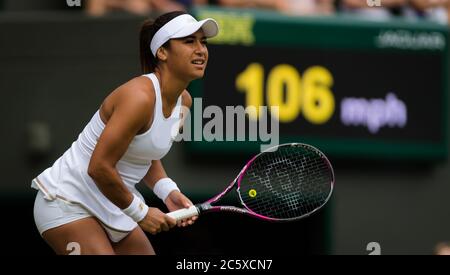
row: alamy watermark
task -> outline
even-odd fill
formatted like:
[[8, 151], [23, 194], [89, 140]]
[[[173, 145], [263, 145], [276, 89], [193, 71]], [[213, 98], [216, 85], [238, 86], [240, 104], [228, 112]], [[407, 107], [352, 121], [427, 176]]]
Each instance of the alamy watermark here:
[[66, 0], [67, 5], [70, 7], [81, 7], [81, 0]]
[[381, 247], [379, 243], [377, 242], [369, 242], [366, 247], [366, 251], [371, 252], [367, 255], [381, 255]]
[[[245, 108], [242, 106], [225, 106], [224, 109], [215, 105], [210, 105], [203, 108], [203, 102], [201, 98], [194, 98], [192, 107], [193, 113], [188, 108], [181, 106], [176, 108], [173, 113], [183, 113], [183, 122], [179, 121], [176, 117], [172, 118], [173, 123], [169, 129], [172, 140], [168, 141], [160, 136], [165, 134], [161, 132], [157, 135], [153, 135], [155, 147], [167, 148], [169, 142], [189, 141], [224, 142], [243, 142], [247, 141], [254, 142], [261, 142], [260, 150], [263, 151], [274, 146], [279, 145], [279, 123], [278, 119], [279, 113], [279, 106], [273, 106], [269, 107], [265, 106], [249, 106]], [[257, 114], [258, 119], [253, 120], [254, 114]], [[180, 123], [183, 123], [182, 129], [180, 132]]]
[[71, 252], [67, 254], [69, 255], [81, 255], [81, 247], [79, 243], [77, 242], [69, 242], [66, 247], [66, 250], [69, 252]]

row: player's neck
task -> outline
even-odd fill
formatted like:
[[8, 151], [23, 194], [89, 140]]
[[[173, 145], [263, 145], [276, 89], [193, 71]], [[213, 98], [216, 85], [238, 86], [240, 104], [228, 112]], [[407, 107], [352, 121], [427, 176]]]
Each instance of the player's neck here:
[[188, 86], [188, 82], [172, 77], [166, 72], [166, 73], [162, 72], [158, 70], [154, 73], [157, 77], [160, 85], [161, 93], [164, 99], [169, 106], [175, 105], [178, 99], [178, 98], [181, 94], [187, 87]]

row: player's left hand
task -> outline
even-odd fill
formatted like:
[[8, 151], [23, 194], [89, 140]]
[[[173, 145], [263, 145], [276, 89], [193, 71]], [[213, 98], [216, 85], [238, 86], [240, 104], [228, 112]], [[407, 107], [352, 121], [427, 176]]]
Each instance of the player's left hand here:
[[[179, 191], [177, 190], [173, 190], [167, 197], [165, 201], [165, 203], [167, 207], [170, 212], [184, 208], [188, 208], [194, 204], [183, 194]], [[182, 220], [183, 221], [178, 222], [178, 226], [184, 227], [190, 225], [192, 225], [198, 217], [196, 216], [195, 216], [190, 218]]]

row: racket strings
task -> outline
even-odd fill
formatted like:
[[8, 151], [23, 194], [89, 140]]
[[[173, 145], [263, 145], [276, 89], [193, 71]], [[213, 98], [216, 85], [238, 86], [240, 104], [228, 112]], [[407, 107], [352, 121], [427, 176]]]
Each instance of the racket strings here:
[[321, 207], [327, 200], [331, 191], [331, 184], [333, 180], [333, 176], [328, 163], [321, 153], [304, 146], [283, 146], [274, 152], [267, 152], [262, 154], [252, 162], [240, 182], [240, 193], [243, 203], [250, 209], [256, 213], [270, 218], [281, 219], [292, 219], [303, 216]]

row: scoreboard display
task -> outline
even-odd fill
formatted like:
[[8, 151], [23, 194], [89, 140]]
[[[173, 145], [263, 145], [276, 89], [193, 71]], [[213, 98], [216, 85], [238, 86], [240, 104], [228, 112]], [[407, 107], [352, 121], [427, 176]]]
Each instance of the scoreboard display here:
[[[224, 110], [229, 106], [278, 107], [278, 111], [269, 115], [279, 123], [279, 142], [303, 142], [316, 146], [328, 154], [342, 157], [363, 158], [380, 157], [384, 158], [437, 160], [446, 158], [448, 149], [448, 27], [428, 23], [415, 23], [399, 21], [371, 22], [342, 17], [318, 18], [303, 18], [284, 16], [275, 13], [210, 8], [193, 10], [199, 20], [210, 16], [218, 21], [220, 28], [219, 36], [209, 40], [208, 48], [210, 56], [205, 77], [194, 82], [190, 89], [193, 97], [202, 99], [203, 108], [214, 105]], [[247, 141], [233, 142], [221, 140], [196, 140], [188, 143], [189, 148], [199, 151], [222, 152], [256, 151], [261, 141]], [[261, 119], [261, 113], [254, 111], [245, 116], [247, 121]], [[201, 122], [205, 123], [208, 119], [203, 117]]]

